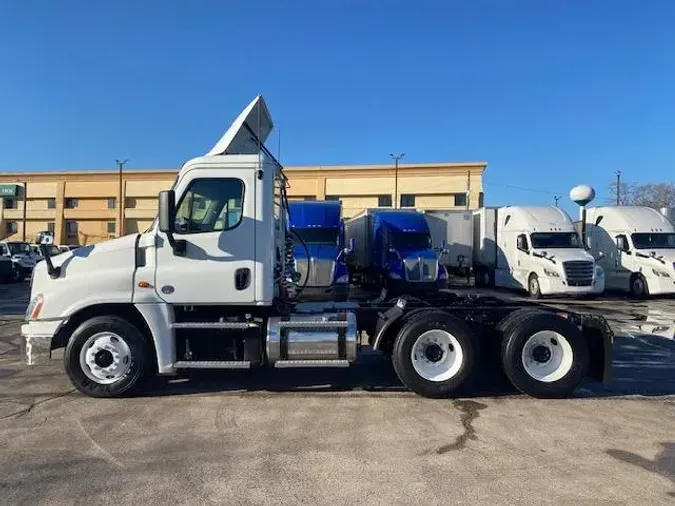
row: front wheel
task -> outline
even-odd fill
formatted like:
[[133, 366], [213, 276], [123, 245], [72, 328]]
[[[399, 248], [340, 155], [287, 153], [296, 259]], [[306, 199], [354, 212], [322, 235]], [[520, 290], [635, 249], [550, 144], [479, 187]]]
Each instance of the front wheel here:
[[445, 398], [464, 382], [472, 371], [476, 357], [475, 342], [470, 329], [463, 321], [442, 311], [434, 311], [427, 313], [423, 313], [407, 322], [401, 329], [395, 341], [392, 356], [393, 366], [402, 383], [408, 388], [419, 395], [430, 398]]
[[528, 292], [531, 298], [536, 299], [541, 299], [541, 290], [539, 282], [538, 277], [535, 273], [532, 273], [529, 278], [528, 283]]
[[541, 311], [522, 312], [518, 318], [509, 318], [505, 324], [500, 326], [502, 330], [502, 363], [505, 373], [513, 385], [523, 393], [540, 398], [558, 398], [565, 397], [572, 393], [587, 373], [589, 360], [588, 346], [582, 333], [572, 322], [558, 315]]
[[648, 296], [648, 286], [645, 278], [641, 273], [637, 273], [632, 276], [630, 283], [630, 292], [633, 297], [637, 299], [642, 299]]
[[64, 358], [66, 373], [77, 390], [91, 397], [113, 397], [118, 396], [132, 389], [142, 377], [143, 373], [149, 362], [149, 350], [146, 339], [135, 327], [125, 320], [116, 316], [99, 316], [86, 321], [79, 326], [72, 335], [65, 350]]

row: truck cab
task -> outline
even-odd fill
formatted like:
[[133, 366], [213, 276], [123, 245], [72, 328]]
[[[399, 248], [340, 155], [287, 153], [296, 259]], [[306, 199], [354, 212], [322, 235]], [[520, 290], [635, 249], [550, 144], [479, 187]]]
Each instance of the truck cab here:
[[478, 256], [475, 268], [481, 284], [494, 284], [495, 286], [527, 290], [531, 297], [536, 298], [546, 295], [576, 295], [599, 294], [605, 290], [604, 271], [595, 264], [594, 257], [586, 251], [572, 220], [563, 210], [553, 206], [509, 206], [500, 208], [486, 208], [477, 213]]
[[384, 284], [388, 291], [395, 293], [416, 292], [433, 292], [444, 287], [447, 282], [447, 269], [438, 261], [443, 248], [434, 249], [430, 231], [423, 213], [412, 210], [368, 209], [359, 215], [352, 218], [345, 223], [348, 238], [355, 241], [355, 253], [352, 257], [355, 270], [360, 271], [368, 281], [367, 285], [380, 286]]
[[303, 294], [310, 296], [333, 297], [341, 300], [348, 296], [349, 278], [346, 259], [351, 249], [345, 246], [344, 223], [342, 219], [342, 206], [340, 201], [290, 201], [289, 206], [289, 228], [294, 241], [295, 268], [301, 275], [299, 282]]
[[648, 296], [675, 293], [675, 225], [655, 209], [639, 206], [606, 206], [589, 208], [586, 215], [586, 232], [589, 249], [606, 273], [607, 288], [628, 292], [637, 298]]

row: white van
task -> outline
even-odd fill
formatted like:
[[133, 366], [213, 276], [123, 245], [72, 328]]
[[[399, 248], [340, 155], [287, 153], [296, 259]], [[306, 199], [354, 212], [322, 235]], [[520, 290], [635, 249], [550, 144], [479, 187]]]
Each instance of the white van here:
[[596, 265], [593, 256], [586, 252], [572, 220], [566, 212], [554, 206], [509, 206], [500, 208], [482, 208], [475, 212], [474, 219], [474, 269], [477, 286], [494, 286], [528, 290], [531, 297], [537, 298], [543, 295], [578, 295], [601, 294], [605, 287], [603, 270]]
[[637, 298], [652, 295], [675, 293], [675, 225], [655, 209], [639, 206], [609, 206], [589, 208], [586, 215], [587, 239], [590, 250], [605, 271], [607, 288], [629, 292]]

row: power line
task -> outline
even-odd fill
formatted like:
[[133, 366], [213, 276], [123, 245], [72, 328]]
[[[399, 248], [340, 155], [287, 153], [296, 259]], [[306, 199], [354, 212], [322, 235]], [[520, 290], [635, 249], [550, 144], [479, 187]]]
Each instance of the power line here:
[[501, 187], [533, 192], [546, 194], [556, 196], [562, 192], [556, 192], [547, 190], [531, 188], [518, 186], [514, 185], [495, 183], [483, 182], [483, 186], [492, 186]]

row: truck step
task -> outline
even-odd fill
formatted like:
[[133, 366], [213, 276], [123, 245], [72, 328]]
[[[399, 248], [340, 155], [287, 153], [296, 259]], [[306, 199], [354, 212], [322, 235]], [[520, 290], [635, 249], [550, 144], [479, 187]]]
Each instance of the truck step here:
[[176, 369], [249, 369], [251, 366], [250, 361], [178, 361], [173, 364]]
[[283, 360], [275, 362], [275, 368], [301, 368], [305, 367], [307, 368], [322, 367], [349, 367], [350, 363], [346, 360]]
[[349, 321], [324, 321], [320, 320], [312, 321], [299, 321], [279, 321], [279, 328], [300, 329], [305, 329], [328, 328], [332, 329], [337, 328], [344, 328], [348, 327]]
[[180, 322], [176, 323], [172, 323], [171, 326], [174, 329], [201, 329], [205, 330], [210, 329], [220, 329], [243, 330], [259, 327], [258, 323], [252, 322]]

